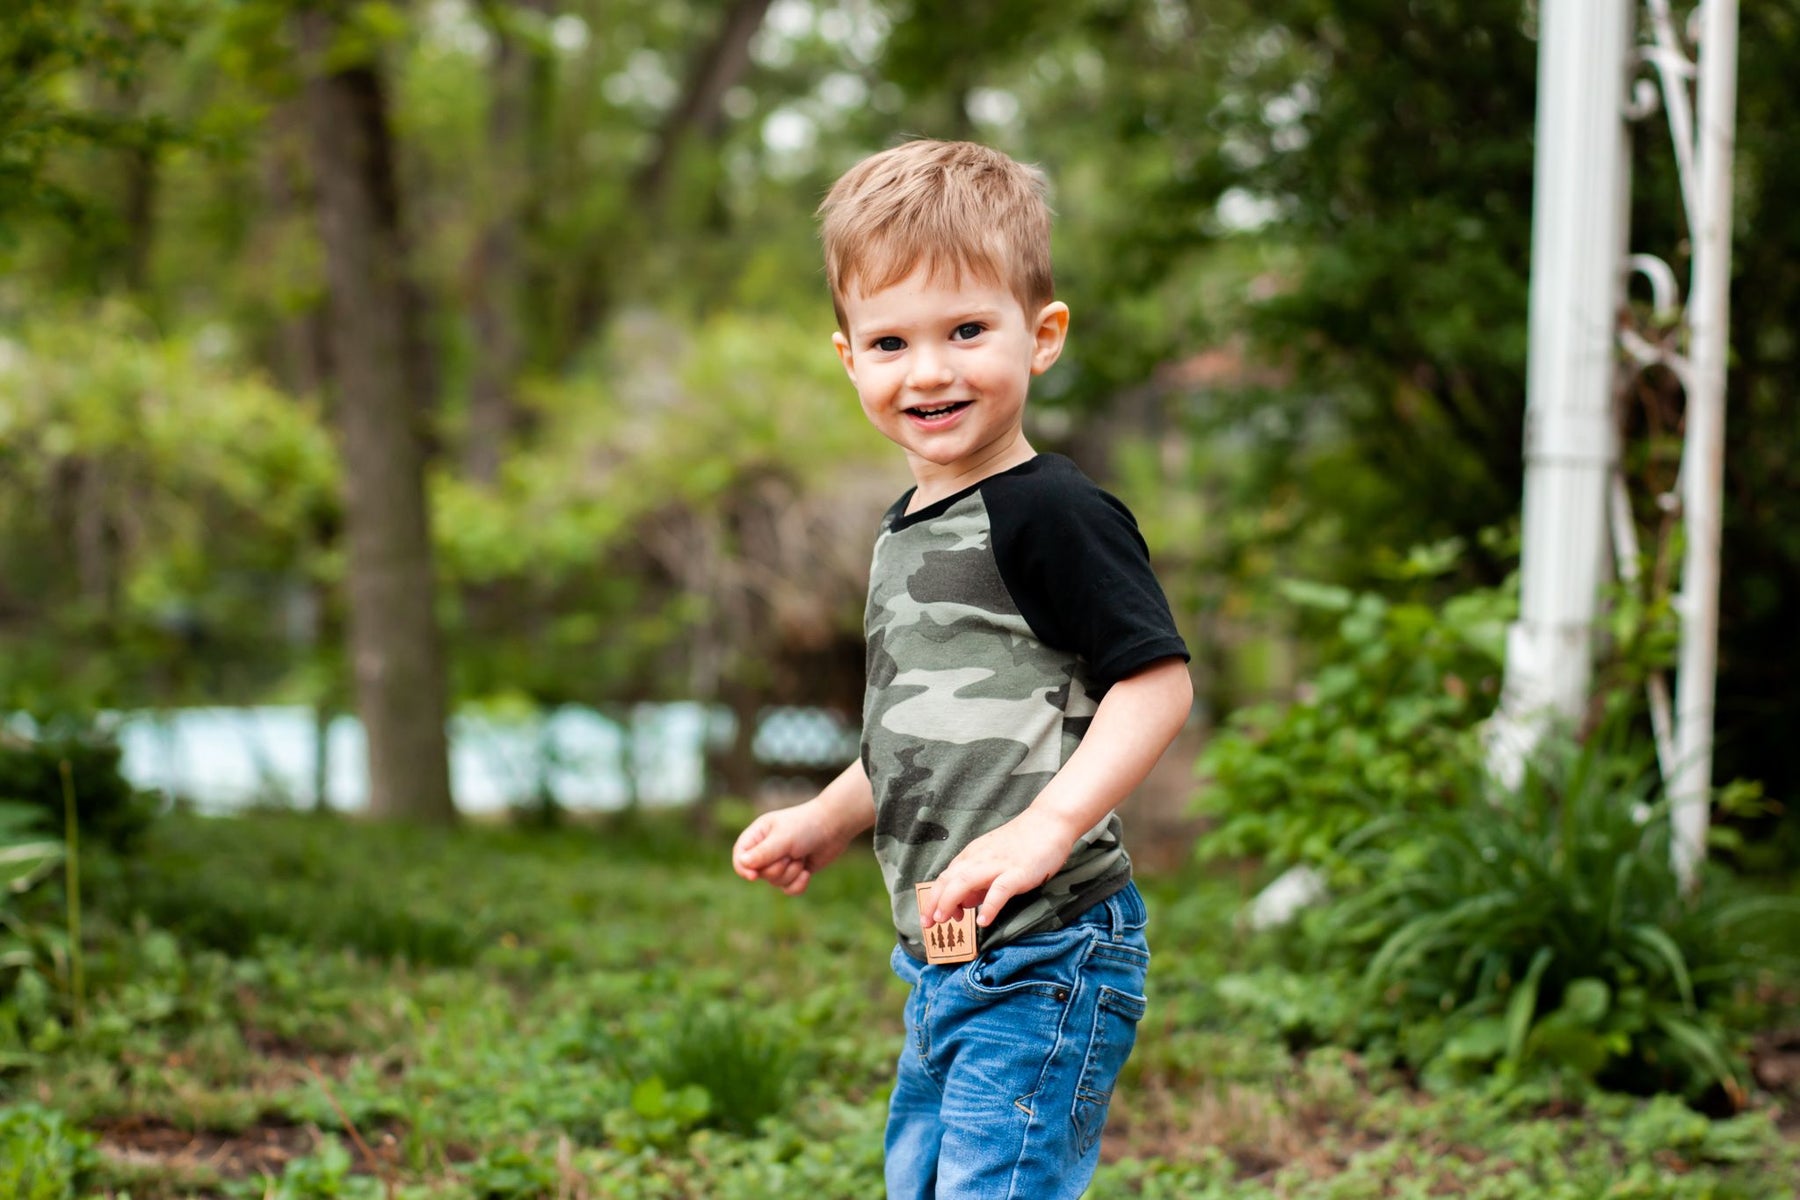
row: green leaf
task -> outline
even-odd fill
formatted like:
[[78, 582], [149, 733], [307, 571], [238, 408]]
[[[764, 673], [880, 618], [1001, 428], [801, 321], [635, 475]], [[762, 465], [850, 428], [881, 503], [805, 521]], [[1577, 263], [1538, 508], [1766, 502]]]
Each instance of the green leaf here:
[[1299, 606], [1334, 612], [1348, 612], [1356, 601], [1356, 594], [1347, 588], [1305, 580], [1289, 579], [1279, 581], [1277, 587], [1283, 597]]
[[42, 827], [49, 821], [46, 809], [38, 805], [12, 801], [0, 801], [0, 844], [4, 844], [14, 836], [28, 831], [41, 835]]
[[634, 1087], [631, 1096], [631, 1107], [638, 1116], [651, 1120], [658, 1119], [668, 1115], [670, 1110], [670, 1099], [667, 1087], [660, 1077], [654, 1076], [641, 1082]]
[[1699, 1025], [1676, 1017], [1660, 1014], [1654, 1018], [1654, 1024], [1693, 1059], [1705, 1068], [1715, 1081], [1723, 1085], [1740, 1084], [1739, 1072], [1718, 1036]]
[[1591, 1079], [1603, 1069], [1614, 1052], [1614, 1039], [1566, 1019], [1560, 1009], [1533, 1029], [1527, 1043], [1528, 1057], [1535, 1061], [1550, 1064], [1586, 1079]]
[[1571, 982], [1565, 991], [1560, 1010], [1579, 1023], [1589, 1026], [1598, 1025], [1610, 1009], [1611, 991], [1607, 984], [1598, 978], [1584, 977]]
[[1525, 975], [1508, 1001], [1506, 1018], [1507, 1034], [1506, 1060], [1516, 1065], [1522, 1062], [1527, 1037], [1536, 1009], [1538, 991], [1542, 977], [1554, 957], [1553, 951], [1548, 947], [1540, 947], [1534, 956]]
[[1676, 983], [1684, 1008], [1691, 1013], [1696, 1009], [1693, 989], [1683, 953], [1665, 931], [1655, 926], [1644, 924], [1634, 924], [1627, 929], [1627, 938], [1649, 950], [1655, 959], [1665, 965]]
[[47, 877], [65, 857], [64, 846], [59, 840], [41, 840], [0, 847], [0, 888], [15, 894], [23, 893]]
[[1500, 1018], [1491, 1016], [1475, 1020], [1446, 1042], [1441, 1053], [1445, 1056], [1460, 1063], [1473, 1064], [1487, 1064], [1502, 1056], [1507, 1051], [1509, 1035], [1507, 1023]]

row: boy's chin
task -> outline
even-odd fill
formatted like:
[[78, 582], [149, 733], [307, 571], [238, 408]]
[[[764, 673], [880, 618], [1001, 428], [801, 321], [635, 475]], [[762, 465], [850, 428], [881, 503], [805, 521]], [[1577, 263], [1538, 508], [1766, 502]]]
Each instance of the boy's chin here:
[[915, 467], [926, 466], [937, 468], [950, 468], [966, 462], [969, 456], [966, 449], [950, 450], [933, 449], [921, 450], [915, 447], [906, 447], [909, 459]]

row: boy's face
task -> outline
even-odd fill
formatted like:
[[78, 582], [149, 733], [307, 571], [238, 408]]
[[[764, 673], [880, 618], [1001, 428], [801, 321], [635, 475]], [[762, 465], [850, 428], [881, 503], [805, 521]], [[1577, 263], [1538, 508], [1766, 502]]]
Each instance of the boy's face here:
[[969, 278], [930, 278], [923, 266], [898, 283], [870, 294], [852, 293], [842, 297], [846, 330], [833, 335], [834, 344], [872, 425], [904, 449], [920, 488], [957, 488], [1028, 459], [1033, 454], [1023, 435], [1022, 416], [1030, 378], [1049, 368], [1059, 357], [1067, 330], [1068, 307], [1056, 301], [1029, 315], [1009, 288]]

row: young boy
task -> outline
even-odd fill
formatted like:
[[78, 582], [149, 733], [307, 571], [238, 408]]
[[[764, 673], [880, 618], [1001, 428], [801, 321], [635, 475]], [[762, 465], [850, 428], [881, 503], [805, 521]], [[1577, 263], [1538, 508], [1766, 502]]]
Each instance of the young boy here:
[[1039, 175], [1002, 154], [974, 144], [912, 141], [863, 161], [838, 180], [821, 207], [827, 276], [840, 328], [832, 340], [871, 423], [904, 451], [916, 483], [884, 516], [874, 552], [866, 617], [867, 672], [861, 757], [809, 802], [760, 816], [736, 840], [734, 869], [794, 895], [871, 825], [899, 936], [891, 966], [913, 988], [886, 1135], [888, 1195], [894, 1198], [1050, 1200], [1081, 1195], [1094, 1171], [1111, 1092], [1144, 1011], [1145, 917], [1113, 809], [1141, 782], [1184, 722], [1192, 702], [1186, 655], [1131, 514], [1063, 457], [1035, 454], [1021, 428], [1028, 383], [1060, 357], [1070, 311], [1053, 297], [1047, 208]]

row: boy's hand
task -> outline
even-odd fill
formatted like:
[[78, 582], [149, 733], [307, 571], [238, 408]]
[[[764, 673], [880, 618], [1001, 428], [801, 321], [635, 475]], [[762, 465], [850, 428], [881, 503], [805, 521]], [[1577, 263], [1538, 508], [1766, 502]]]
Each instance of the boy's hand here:
[[985, 928], [991, 924], [1009, 899], [1045, 883], [1063, 866], [1079, 834], [1057, 815], [1033, 808], [970, 843], [937, 878], [934, 895], [936, 906], [923, 923], [924, 928], [955, 917], [963, 908], [977, 908], [977, 924]]
[[813, 873], [840, 856], [853, 836], [836, 833], [816, 800], [758, 816], [739, 836], [733, 848], [733, 869], [746, 880], [763, 880], [789, 895], [798, 895], [807, 888]]

